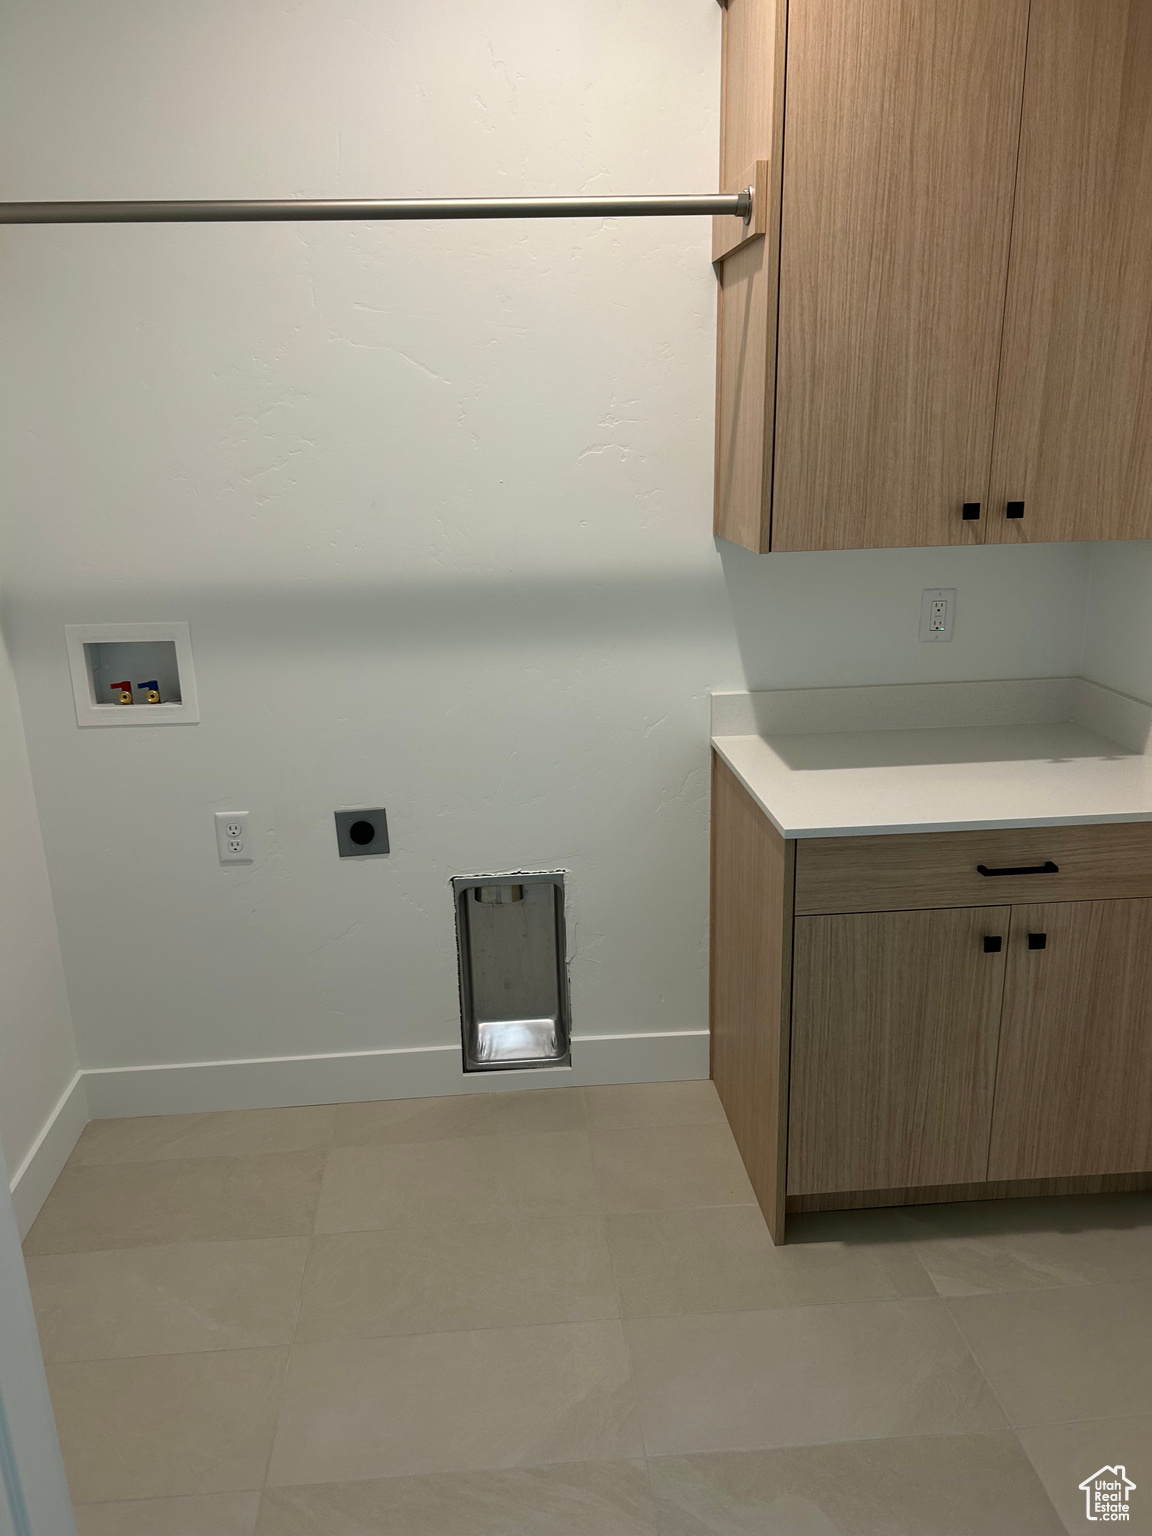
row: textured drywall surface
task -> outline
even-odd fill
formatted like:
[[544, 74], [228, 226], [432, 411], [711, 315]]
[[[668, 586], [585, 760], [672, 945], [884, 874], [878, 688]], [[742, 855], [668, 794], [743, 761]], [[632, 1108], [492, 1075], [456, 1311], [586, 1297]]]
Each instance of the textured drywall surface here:
[[1125, 693], [1152, 701], [1152, 544], [1138, 541], [1112, 544], [1100, 543], [1093, 546], [1084, 638], [1083, 667], [1085, 675]]
[[[701, 1029], [707, 1021], [708, 689], [1068, 672], [1077, 666], [1087, 557], [1074, 547], [751, 557], [711, 539], [715, 302], [708, 219], [660, 221], [20, 229], [0, 239], [5, 366], [0, 418], [12, 641], [82, 1057], [93, 1067], [452, 1042], [458, 1029], [450, 876], [520, 867], [569, 869], [572, 1003], [576, 1034]], [[123, 0], [10, 0], [0, 20], [0, 154], [7, 197], [409, 196], [710, 190], [717, 182], [721, 10], [710, 0], [574, 0], [559, 6], [336, 0], [145, 6]], [[171, 619], [190, 621], [203, 723], [165, 730], [77, 730], [68, 686], [64, 623]], [[393, 854], [361, 864], [336, 860], [333, 809], [387, 805]], [[215, 808], [250, 809], [259, 855], [252, 868], [218, 868], [211, 820]], [[921, 588], [960, 588], [953, 645], [917, 645]]]

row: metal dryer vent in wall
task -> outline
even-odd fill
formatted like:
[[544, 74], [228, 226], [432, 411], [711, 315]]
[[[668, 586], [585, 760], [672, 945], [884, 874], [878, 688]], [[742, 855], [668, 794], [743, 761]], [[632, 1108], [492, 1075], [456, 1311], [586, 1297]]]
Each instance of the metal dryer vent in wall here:
[[568, 1064], [570, 1023], [566, 967], [566, 936], [563, 873], [555, 872], [453, 878], [459, 962], [464, 1071], [471, 1071]]

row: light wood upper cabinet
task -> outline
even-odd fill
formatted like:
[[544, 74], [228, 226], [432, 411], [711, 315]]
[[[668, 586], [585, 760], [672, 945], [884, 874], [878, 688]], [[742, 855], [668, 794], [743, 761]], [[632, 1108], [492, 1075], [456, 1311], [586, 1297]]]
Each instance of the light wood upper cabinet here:
[[[988, 1175], [989, 1180], [1124, 1173], [1152, 1169], [1152, 899], [1039, 904], [1013, 907]], [[1029, 948], [1029, 934], [1043, 935], [1044, 948]]]
[[984, 522], [962, 520], [963, 503], [986, 501], [1025, 48], [1028, 0], [791, 0], [789, 15], [781, 245], [772, 549], [790, 550], [979, 542]]
[[[1031, 0], [1028, 54], [987, 537], [1002, 542], [1152, 537], [1152, 4], [1147, 0]], [[1023, 517], [1006, 518], [1007, 503], [1023, 502]]]
[[[1152, 0], [728, 0], [725, 21], [721, 182], [734, 190], [764, 161], [763, 236], [732, 245], [731, 221], [718, 221], [719, 280], [716, 533], [758, 551], [1152, 536]], [[1007, 503], [1024, 503], [1024, 517], [1006, 517]], [[964, 504], [978, 502], [982, 515], [965, 519]]]
[[787, 1182], [788, 1194], [964, 1183], [986, 1179], [1005, 952], [985, 952], [984, 937], [994, 935], [1007, 942], [1009, 907], [976, 908], [797, 917], [794, 929], [792, 1035]]

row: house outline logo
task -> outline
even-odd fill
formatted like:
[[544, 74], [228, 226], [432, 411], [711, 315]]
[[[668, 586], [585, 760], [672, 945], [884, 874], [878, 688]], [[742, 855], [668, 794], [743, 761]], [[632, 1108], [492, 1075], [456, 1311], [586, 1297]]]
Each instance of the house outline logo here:
[[1086, 1505], [1086, 1518], [1090, 1521], [1127, 1522], [1130, 1518], [1128, 1503], [1130, 1493], [1136, 1486], [1128, 1477], [1124, 1465], [1106, 1465], [1077, 1485], [1085, 1493]]

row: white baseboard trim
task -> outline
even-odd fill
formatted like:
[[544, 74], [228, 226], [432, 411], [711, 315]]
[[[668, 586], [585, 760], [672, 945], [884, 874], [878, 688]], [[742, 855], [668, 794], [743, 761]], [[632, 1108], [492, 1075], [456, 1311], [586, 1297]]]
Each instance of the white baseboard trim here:
[[271, 1058], [88, 1069], [82, 1075], [91, 1118], [101, 1118], [278, 1107], [491, 1091], [706, 1078], [709, 1070], [709, 1038], [707, 1030], [698, 1031], [576, 1037], [573, 1041], [571, 1067], [463, 1073], [459, 1045]]
[[78, 1071], [49, 1115], [39, 1135], [11, 1178], [11, 1193], [21, 1239], [27, 1234], [90, 1118], [84, 1072]]
[[551, 1087], [697, 1079], [709, 1076], [709, 1035], [703, 1031], [577, 1037], [573, 1042], [571, 1067], [463, 1073], [459, 1045], [300, 1056], [78, 1070], [11, 1179], [11, 1191], [21, 1238], [26, 1236], [89, 1119], [276, 1107]]

